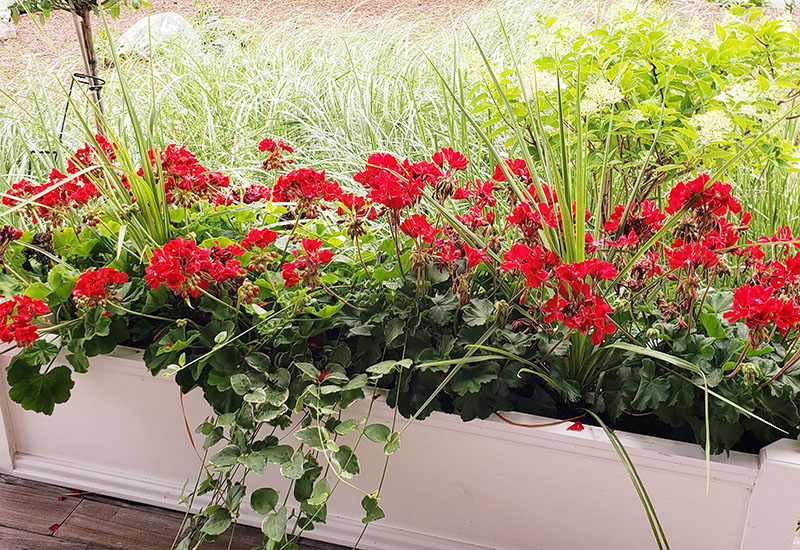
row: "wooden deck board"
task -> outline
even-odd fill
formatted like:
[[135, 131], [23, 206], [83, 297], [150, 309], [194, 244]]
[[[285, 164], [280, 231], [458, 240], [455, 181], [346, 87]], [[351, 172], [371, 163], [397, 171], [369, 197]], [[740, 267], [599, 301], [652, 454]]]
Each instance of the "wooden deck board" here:
[[[67, 497], [68, 491], [57, 487], [35, 488], [3, 482], [0, 486], [0, 526], [13, 529], [18, 529], [42, 535], [51, 535], [50, 527], [56, 524], [61, 524], [80, 503], [80, 499]], [[60, 501], [59, 497], [65, 497]]]
[[[3, 475], [0, 479], [0, 550], [169, 550], [183, 518], [183, 513], [91, 494], [74, 494], [67, 489]], [[237, 526], [231, 550], [248, 550], [261, 547], [262, 537], [260, 530], [245, 526]], [[345, 550], [344, 547], [303, 539], [300, 543], [301, 550]], [[219, 541], [202, 545], [201, 550], [227, 550], [229, 539], [224, 535]]]

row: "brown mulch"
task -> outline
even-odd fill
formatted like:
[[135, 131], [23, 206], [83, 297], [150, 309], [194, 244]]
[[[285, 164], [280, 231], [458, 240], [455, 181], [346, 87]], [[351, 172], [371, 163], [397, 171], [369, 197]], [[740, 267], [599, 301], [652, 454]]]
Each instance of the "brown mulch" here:
[[[151, 0], [150, 13], [177, 12], [190, 20], [203, 10], [207, 14], [241, 18], [255, 25], [267, 24], [301, 16], [317, 24], [322, 20], [347, 14], [362, 21], [366, 30], [371, 19], [389, 15], [412, 19], [430, 17], [457, 18], [487, 4], [490, 0], [270, 0], [163, 0]], [[79, 49], [71, 14], [55, 11], [42, 27], [24, 15], [17, 27], [17, 38], [0, 42], [0, 79], [6, 79], [22, 73], [34, 58], [43, 70], [58, 68], [80, 70]], [[687, 20], [698, 19], [707, 27], [725, 19], [730, 9], [708, 0], [673, 0], [665, 3], [668, 10], [680, 18]], [[109, 22], [112, 33], [117, 37], [138, 20], [147, 15], [147, 9], [123, 9], [119, 18]], [[776, 18], [785, 14], [780, 9], [764, 8], [766, 15]], [[102, 21], [94, 16], [94, 27], [97, 31], [103, 29]], [[601, 0], [607, 7], [618, 0]]]
[[[485, 4], [486, 0], [356, 0], [274, 0], [265, 2], [258, 0], [201, 0], [196, 3], [192, 0], [151, 0], [151, 13], [176, 12], [190, 20], [202, 10], [207, 14], [241, 18], [254, 24], [261, 24], [303, 16], [308, 20], [317, 21], [349, 14], [367, 23], [371, 19], [389, 15], [413, 19], [419, 17], [442, 16], [448, 19]], [[71, 14], [60, 11], [53, 13], [43, 26], [23, 15], [18, 26], [16, 39], [0, 42], [0, 77], [9, 77], [26, 68], [32, 55], [45, 70], [55, 63], [75, 63], [75, 69], [82, 69], [77, 61], [80, 51]], [[147, 16], [147, 9], [124, 9], [118, 19], [108, 21], [113, 35], [118, 36], [140, 19]], [[104, 29], [101, 18], [93, 17], [94, 32]]]

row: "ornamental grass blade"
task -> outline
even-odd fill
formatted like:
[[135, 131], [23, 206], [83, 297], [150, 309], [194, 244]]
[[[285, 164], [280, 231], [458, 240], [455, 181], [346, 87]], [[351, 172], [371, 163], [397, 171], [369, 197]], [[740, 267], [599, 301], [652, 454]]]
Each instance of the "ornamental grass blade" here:
[[603, 430], [617, 453], [625, 468], [633, 484], [639, 498], [645, 510], [654, 536], [658, 545], [659, 550], [669, 550], [670, 547], [651, 500], [641, 479], [630, 457], [621, 442], [616, 435], [602, 420], [598, 415], [588, 409], [586, 412], [595, 419], [598, 424]]

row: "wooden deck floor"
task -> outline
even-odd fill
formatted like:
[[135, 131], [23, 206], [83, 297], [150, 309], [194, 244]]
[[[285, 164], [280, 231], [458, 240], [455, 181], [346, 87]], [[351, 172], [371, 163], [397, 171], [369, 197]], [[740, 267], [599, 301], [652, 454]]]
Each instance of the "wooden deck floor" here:
[[[7, 476], [0, 475], [0, 550], [169, 550], [183, 517], [181, 513], [109, 498]], [[231, 550], [248, 550], [261, 545], [262, 535], [258, 529], [238, 525]], [[301, 550], [345, 550], [343, 547], [307, 540], [300, 543]], [[230, 541], [226, 539], [202, 545], [201, 550], [226, 550]]]

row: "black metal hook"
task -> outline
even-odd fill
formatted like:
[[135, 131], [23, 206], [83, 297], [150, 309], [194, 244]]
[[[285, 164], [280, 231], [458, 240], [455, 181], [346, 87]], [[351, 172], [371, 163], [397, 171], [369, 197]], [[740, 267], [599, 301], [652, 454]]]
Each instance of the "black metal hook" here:
[[[69, 87], [67, 100], [58, 136], [58, 142], [62, 144], [68, 112], [71, 102], [71, 98], [75, 82], [88, 87], [88, 90], [93, 92], [102, 90], [106, 83], [105, 80], [99, 77], [75, 72], [72, 76]], [[51, 155], [54, 164], [58, 158], [59, 151], [49, 150], [30, 150], [31, 155]], [[32, 157], [29, 156], [27, 173], [32, 176]]]

